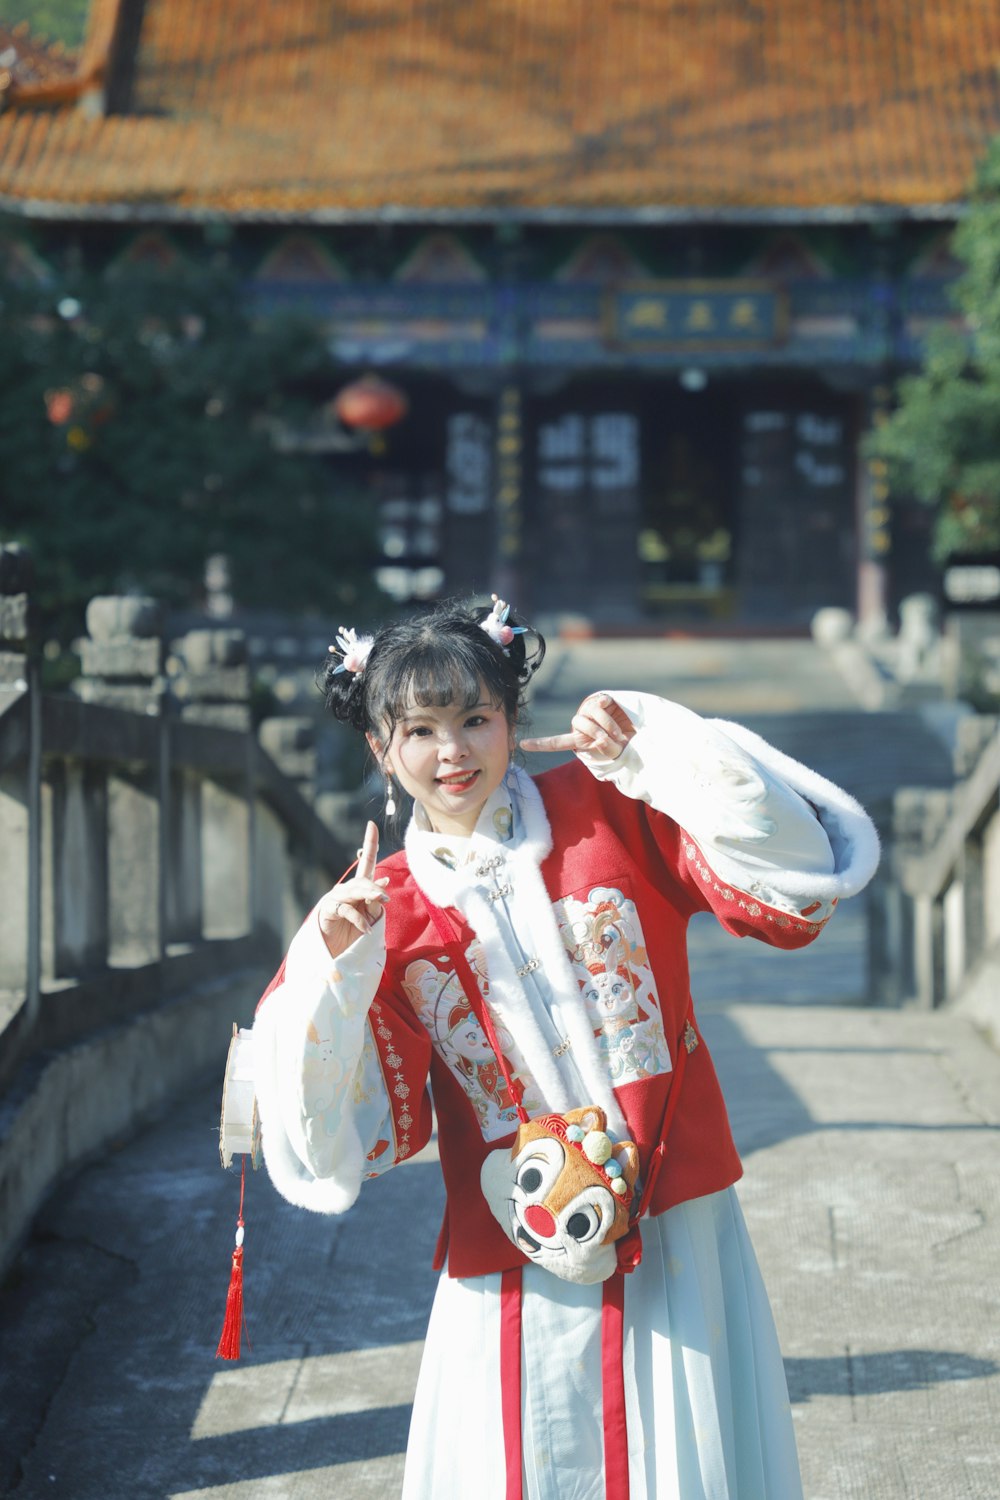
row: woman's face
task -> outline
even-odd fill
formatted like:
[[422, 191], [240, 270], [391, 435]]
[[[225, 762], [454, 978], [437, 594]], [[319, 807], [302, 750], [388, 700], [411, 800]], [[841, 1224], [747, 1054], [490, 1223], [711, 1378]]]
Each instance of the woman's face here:
[[397, 777], [404, 789], [423, 806], [434, 830], [446, 834], [471, 835], [483, 806], [504, 778], [513, 748], [513, 731], [502, 708], [493, 704], [483, 688], [478, 702], [470, 708], [452, 705], [423, 707], [412, 704], [397, 723], [383, 759], [379, 742], [370, 741], [386, 770]]

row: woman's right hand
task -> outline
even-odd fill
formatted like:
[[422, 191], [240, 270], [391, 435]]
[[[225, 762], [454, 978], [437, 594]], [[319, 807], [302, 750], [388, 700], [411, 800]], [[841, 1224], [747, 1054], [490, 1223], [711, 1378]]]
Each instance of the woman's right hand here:
[[377, 864], [379, 840], [377, 825], [368, 821], [355, 876], [334, 886], [321, 900], [317, 909], [319, 923], [328, 951], [335, 960], [362, 934], [366, 933], [382, 919], [384, 904], [390, 899], [384, 889], [389, 883], [388, 876], [375, 881], [374, 872]]

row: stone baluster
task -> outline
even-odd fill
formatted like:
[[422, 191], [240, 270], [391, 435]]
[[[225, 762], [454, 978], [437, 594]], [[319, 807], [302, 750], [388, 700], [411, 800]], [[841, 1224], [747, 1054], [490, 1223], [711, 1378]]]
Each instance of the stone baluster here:
[[262, 721], [258, 728], [258, 738], [262, 747], [275, 762], [284, 775], [294, 782], [302, 794], [309, 800], [313, 799], [315, 792], [317, 764], [317, 733], [315, 721], [310, 716], [275, 716]]
[[245, 731], [250, 728], [249, 696], [250, 686], [246, 638], [242, 630], [230, 628], [191, 630], [173, 646], [173, 656], [177, 666], [172, 682], [173, 695], [177, 701], [181, 718], [186, 721], [204, 723]]
[[953, 761], [955, 776], [961, 780], [969, 777], [975, 769], [983, 752], [1000, 730], [1000, 718], [995, 714], [971, 714], [960, 719], [956, 722]]
[[[304, 912], [311, 907], [324, 887], [324, 880], [304, 850], [292, 848], [279, 822], [268, 807], [260, 806], [257, 813], [260, 853], [255, 893], [255, 916], [258, 929], [273, 932], [285, 943], [295, 931]], [[318, 753], [316, 721], [307, 715], [286, 715], [263, 720], [257, 728], [260, 746], [309, 801], [315, 798]]]
[[250, 901], [253, 855], [253, 800], [249, 788], [253, 742], [250, 736], [250, 682], [245, 634], [236, 628], [190, 630], [172, 649], [177, 668], [172, 678], [172, 692], [184, 721], [240, 731], [247, 736], [248, 759], [239, 774], [226, 778], [175, 781], [175, 794], [178, 798], [176, 870], [188, 872], [175, 902], [180, 936], [193, 936], [196, 903], [200, 907], [201, 933], [205, 938], [237, 937], [249, 932], [251, 924]]
[[45, 846], [47, 853], [43, 898], [42, 963], [45, 975], [58, 978], [80, 976], [102, 968], [107, 960], [109, 941], [109, 854], [108, 776], [102, 766], [69, 758], [47, 763], [44, 806]]
[[31, 563], [28, 553], [17, 544], [0, 545], [0, 710], [14, 697], [25, 691], [27, 684], [27, 645], [29, 629], [29, 588], [31, 580]]
[[[133, 965], [158, 960], [163, 952], [163, 852], [161, 848], [163, 768], [155, 763], [135, 766], [120, 763], [106, 776], [108, 932], [107, 950], [110, 963]], [[86, 619], [89, 637], [80, 643], [82, 675], [73, 685], [74, 693], [86, 702], [159, 717], [162, 725], [165, 685], [162, 670], [161, 615], [158, 603], [153, 598], [137, 596], [97, 596], [87, 606]], [[87, 790], [93, 807], [100, 802], [94, 785]], [[162, 731], [159, 758], [165, 753]]]
[[87, 605], [86, 620], [89, 636], [79, 643], [82, 675], [73, 685], [73, 690], [83, 701], [154, 715], [161, 713], [166, 683], [162, 675], [161, 610], [156, 599], [143, 596], [97, 596]]
[[[41, 768], [32, 765], [30, 707], [23, 742], [28, 754], [12, 752], [9, 764], [0, 752], [0, 888], [0, 991], [13, 991], [19, 995], [32, 989], [32, 969], [37, 970], [37, 953], [32, 957], [34, 926], [38, 919], [32, 892], [34, 883], [31, 877], [37, 870], [39, 829], [32, 813], [40, 791], [35, 784]], [[17, 545], [0, 546], [0, 751], [4, 749], [3, 717], [28, 691], [29, 592], [32, 567], [29, 555]]]

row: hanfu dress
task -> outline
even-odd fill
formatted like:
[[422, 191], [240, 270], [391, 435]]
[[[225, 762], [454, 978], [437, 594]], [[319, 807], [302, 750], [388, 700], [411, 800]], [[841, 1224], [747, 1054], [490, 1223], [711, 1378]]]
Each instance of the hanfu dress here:
[[[783, 1366], [767, 1297], [733, 1187], [741, 1171], [712, 1064], [691, 1008], [684, 931], [694, 912], [712, 910], [728, 930], [792, 949], [815, 939], [840, 899], [862, 889], [878, 862], [878, 841], [867, 814], [847, 794], [738, 726], [706, 720], [650, 694], [614, 693], [638, 730], [618, 761], [563, 766], [534, 779], [513, 766], [467, 839], [435, 833], [418, 805], [401, 852], [379, 867], [391, 880], [388, 916], [332, 961], [313, 916], [299, 932], [254, 1024], [255, 1076], [266, 1162], [276, 1186], [290, 1201], [328, 1213], [349, 1209], [364, 1182], [421, 1149], [431, 1130], [428, 1084], [433, 1093], [448, 1200], [447, 1240], [416, 1394], [403, 1490], [405, 1500], [605, 1500], [802, 1500]], [[602, 1286], [566, 1282], [517, 1253], [484, 1208], [477, 1177], [486, 1154], [510, 1142], [518, 1118], [479, 1015], [483, 1005], [528, 1114], [598, 1105], [612, 1133], [650, 1151], [679, 1060], [683, 1035], [693, 1038], [656, 1195], [641, 1222], [641, 1261], [624, 1279], [619, 1348], [623, 1417], [611, 1437], [606, 1420], [607, 1346], [602, 1337]], [[504, 1357], [504, 1284], [519, 1269], [519, 1350], [515, 1347], [519, 1455], [511, 1455], [509, 1337]], [[463, 971], [479, 989], [471, 1004]]]

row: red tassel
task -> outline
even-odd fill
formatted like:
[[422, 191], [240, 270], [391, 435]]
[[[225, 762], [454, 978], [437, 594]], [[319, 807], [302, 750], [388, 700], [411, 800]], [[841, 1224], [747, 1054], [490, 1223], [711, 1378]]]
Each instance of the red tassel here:
[[245, 1154], [242, 1159], [241, 1190], [239, 1211], [224, 1321], [215, 1357], [231, 1360], [239, 1360], [241, 1351], [241, 1333], [246, 1327], [243, 1300], [243, 1250], [244, 1230], [243, 1207], [245, 1184], [245, 1169], [246, 1159]]

